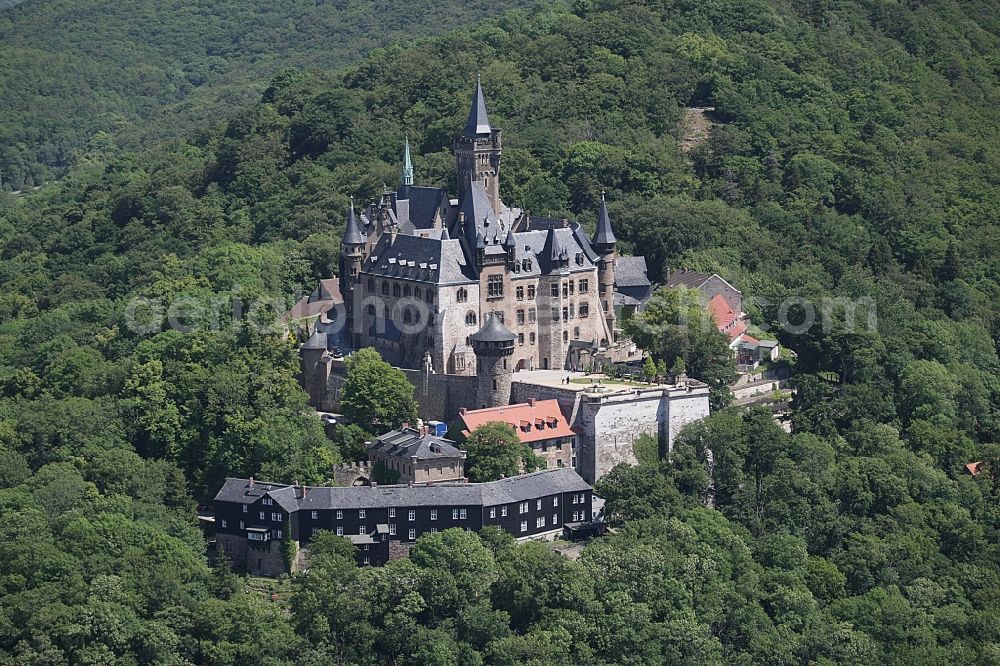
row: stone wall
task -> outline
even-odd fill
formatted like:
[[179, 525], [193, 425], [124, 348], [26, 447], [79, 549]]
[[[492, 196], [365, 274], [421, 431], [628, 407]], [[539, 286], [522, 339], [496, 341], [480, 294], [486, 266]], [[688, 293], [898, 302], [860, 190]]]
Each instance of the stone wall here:
[[234, 570], [244, 572], [256, 576], [277, 577], [287, 572], [283, 556], [281, 551], [282, 541], [273, 539], [263, 543], [251, 543], [245, 537], [229, 534], [217, 534], [217, 546], [220, 551], [226, 554]]

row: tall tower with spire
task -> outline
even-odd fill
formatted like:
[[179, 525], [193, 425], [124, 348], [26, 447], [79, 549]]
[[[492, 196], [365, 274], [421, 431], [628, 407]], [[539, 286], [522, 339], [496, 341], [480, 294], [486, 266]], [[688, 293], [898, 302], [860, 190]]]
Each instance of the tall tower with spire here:
[[410, 146], [407, 135], [405, 141], [403, 163], [400, 176], [400, 192], [404, 197], [408, 188], [414, 184], [414, 171], [411, 159]]
[[617, 240], [614, 234], [607, 208], [604, 191], [601, 193], [601, 206], [596, 231], [591, 243], [594, 250], [599, 256], [598, 271], [598, 295], [602, 305], [610, 334], [614, 337], [614, 329], [616, 318], [614, 307], [615, 264], [616, 256], [616, 244]]
[[499, 172], [501, 156], [501, 130], [490, 125], [481, 83], [477, 76], [476, 90], [473, 97], [467, 122], [461, 135], [455, 139], [454, 147], [459, 195], [461, 201], [464, 197], [471, 181], [482, 182], [494, 211], [500, 211]]
[[345, 231], [342, 241], [340, 264], [340, 288], [345, 304], [345, 313], [347, 318], [346, 327], [348, 335], [353, 336], [355, 330], [354, 325], [354, 313], [353, 308], [355, 297], [355, 288], [359, 283], [364, 257], [366, 238], [362, 231], [354, 209], [354, 202], [352, 196], [350, 204]]

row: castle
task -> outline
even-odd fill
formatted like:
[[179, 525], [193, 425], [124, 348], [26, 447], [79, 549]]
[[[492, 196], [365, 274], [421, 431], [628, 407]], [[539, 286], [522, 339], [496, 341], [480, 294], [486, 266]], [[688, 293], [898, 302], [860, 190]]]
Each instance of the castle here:
[[490, 124], [481, 84], [477, 83], [467, 123], [454, 142], [459, 198], [451, 200], [445, 189], [415, 186], [408, 140], [405, 148], [399, 188], [356, 213], [352, 202], [342, 243], [340, 289], [344, 299], [346, 321], [340, 322], [343, 344], [350, 348], [374, 347], [392, 364], [406, 368], [428, 367], [437, 374], [472, 375], [476, 373], [472, 336], [493, 317], [514, 335], [508, 361], [514, 369], [582, 369], [592, 366], [597, 356], [615, 356], [617, 345], [615, 304], [616, 240], [603, 196], [596, 233], [589, 239], [579, 224], [568, 220], [536, 217], [506, 205], [499, 196], [503, 132]]
[[405, 147], [400, 187], [357, 212], [352, 201], [343, 240], [338, 290], [324, 284], [295, 307], [307, 314], [316, 303], [329, 303], [308, 340], [300, 347], [303, 381], [313, 407], [337, 413], [345, 374], [345, 353], [372, 346], [413, 383], [421, 417], [451, 423], [463, 412], [545, 400], [555, 401], [573, 432], [569, 447], [570, 464], [591, 484], [619, 463], [636, 463], [634, 444], [643, 433], [655, 436], [666, 453], [681, 426], [709, 414], [708, 386], [683, 377], [672, 384], [645, 385], [587, 380], [580, 371], [600, 369], [605, 363], [641, 362], [642, 352], [620, 334], [616, 302], [623, 312], [640, 307], [651, 291], [643, 257], [617, 257], [617, 242], [603, 194], [595, 234], [589, 238], [578, 223], [563, 219], [539, 218], [505, 205], [500, 199], [501, 131], [489, 122], [481, 84], [477, 83], [467, 123], [454, 143], [459, 196], [452, 200], [445, 189], [414, 186], [408, 141]]

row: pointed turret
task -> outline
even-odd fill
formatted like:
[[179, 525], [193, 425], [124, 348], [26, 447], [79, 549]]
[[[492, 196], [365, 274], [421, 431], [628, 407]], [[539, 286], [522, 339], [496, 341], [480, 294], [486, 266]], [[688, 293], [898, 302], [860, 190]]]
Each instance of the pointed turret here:
[[613, 231], [605, 198], [605, 194], [602, 190], [600, 211], [596, 231], [592, 243], [595, 247], [599, 245], [612, 245], [616, 243], [616, 238]]
[[488, 117], [481, 81], [478, 77], [467, 121], [462, 133], [456, 137], [454, 147], [458, 179], [459, 201], [464, 200], [468, 192], [468, 183], [477, 182], [482, 184], [494, 210], [498, 212], [502, 208], [499, 189], [499, 172], [502, 150], [501, 129], [492, 126]]
[[400, 184], [402, 189], [413, 185], [414, 177], [414, 169], [411, 161], [410, 146], [407, 135], [405, 140], [403, 164], [401, 170]]
[[468, 138], [485, 137], [489, 137], [492, 131], [487, 112], [480, 78], [477, 74], [477, 83], [466, 125], [463, 131], [463, 135]]
[[343, 245], [363, 245], [366, 241], [362, 233], [355, 213], [354, 206], [353, 197], [351, 197], [349, 211], [343, 241]]
[[613, 232], [604, 193], [602, 192], [601, 207], [596, 231], [592, 241], [592, 247], [599, 256], [598, 267], [598, 288], [599, 296], [609, 332], [613, 340], [618, 337], [615, 331], [616, 315], [614, 308], [615, 272], [616, 254], [616, 238]]

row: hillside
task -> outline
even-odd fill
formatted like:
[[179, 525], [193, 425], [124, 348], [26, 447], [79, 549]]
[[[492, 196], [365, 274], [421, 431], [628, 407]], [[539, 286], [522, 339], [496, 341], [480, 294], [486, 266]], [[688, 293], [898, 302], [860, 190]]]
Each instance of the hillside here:
[[35, 184], [61, 174], [78, 153], [147, 146], [161, 139], [187, 135], [193, 130], [224, 118], [239, 108], [256, 101], [269, 78], [284, 69], [335, 69], [355, 61], [373, 49], [426, 37], [524, 3], [513, 0], [505, 3], [409, 0], [405, 2], [349, 2], [289, 0], [278, 2], [247, 2], [123, 0], [31, 0], [23, 4], [0, 1], [0, 86], [0, 185], [18, 189], [26, 182]]
[[[996, 664], [1000, 653], [1000, 307], [1000, 94], [1000, 16], [991, 2], [888, 3], [878, 0], [800, 5], [775, 1], [626, 3], [607, 0], [510, 12], [420, 43], [376, 51], [344, 71], [282, 72], [265, 85], [260, 98], [219, 125], [140, 153], [94, 150], [53, 185], [22, 197], [0, 195], [0, 534], [0, 664], [90, 662], [448, 664]], [[781, 431], [766, 412], [722, 410], [681, 433], [669, 460], [614, 470], [597, 488], [618, 533], [589, 544], [573, 562], [539, 545], [450, 531], [420, 541], [414, 559], [359, 571], [332, 538], [315, 550], [310, 572], [294, 581], [290, 607], [247, 595], [225, 566], [209, 567], [191, 513], [229, 475], [317, 483], [350, 442], [330, 443], [306, 410], [291, 344], [227, 319], [233, 302], [280, 309], [336, 266], [349, 195], [366, 202], [396, 178], [404, 133], [414, 143], [417, 182], [453, 184], [452, 138], [462, 125], [477, 72], [481, 72], [492, 121], [504, 129], [503, 198], [536, 214], [571, 215], [591, 225], [604, 189], [622, 250], [645, 253], [657, 281], [673, 266], [716, 271], [742, 288], [754, 318], [798, 354], [792, 434]], [[851, 298], [875, 308], [876, 327], [850, 326], [839, 304], [810, 327], [780, 329], [788, 298], [816, 305]], [[684, 154], [685, 107], [714, 107], [709, 137]], [[174, 319], [194, 332], [136, 324], [136, 309], [195, 302]], [[965, 462], [985, 460], [977, 476], [965, 473]]]

